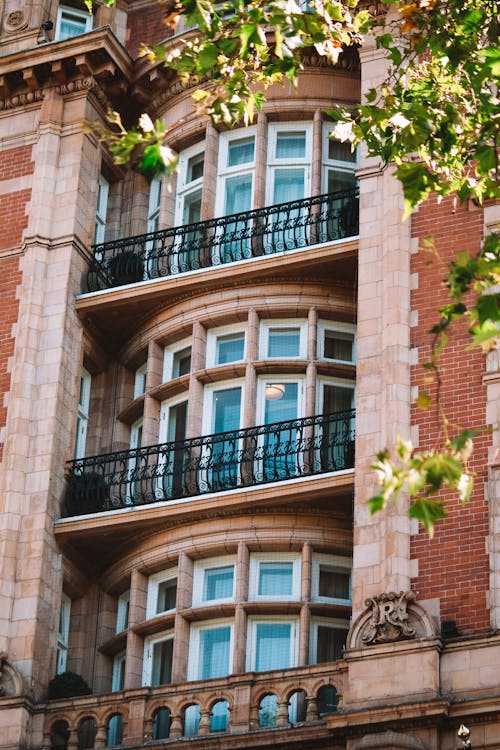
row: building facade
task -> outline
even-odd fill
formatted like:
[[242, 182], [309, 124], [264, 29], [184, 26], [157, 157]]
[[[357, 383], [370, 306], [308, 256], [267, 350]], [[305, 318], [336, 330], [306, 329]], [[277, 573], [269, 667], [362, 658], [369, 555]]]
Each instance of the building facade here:
[[[467, 724], [473, 748], [500, 749], [500, 538], [498, 433], [500, 368], [496, 353], [466, 352], [467, 332], [458, 328], [442, 357], [441, 403], [450, 423], [483, 428], [474, 451], [475, 490], [465, 510], [444, 492], [448, 513], [432, 541], [409, 518], [405, 499], [372, 518], [365, 503], [374, 494], [373, 455], [400, 434], [424, 449], [436, 446], [441, 424], [435, 411], [415, 408], [419, 387], [436, 394], [421, 365], [430, 355], [429, 329], [447, 294], [441, 283], [446, 261], [462, 248], [476, 250], [500, 218], [499, 207], [430, 200], [403, 223], [402, 193], [389, 168], [333, 139], [326, 111], [335, 103], [352, 107], [385, 76], [383, 55], [370, 42], [358, 52], [346, 52], [334, 68], [308, 50], [297, 90], [275, 85], [251, 127], [219, 130], [194, 111], [190, 88], [167, 69], [137, 56], [140, 41], [154, 43], [166, 36], [158, 4], [119, 0], [112, 10], [101, 5], [91, 17], [82, 4], [0, 3], [0, 311], [0, 456], [1, 464], [0, 749], [75, 750], [116, 746], [158, 748], [182, 742], [208, 748], [406, 748], [450, 750], [463, 746], [456, 730]], [[169, 145], [179, 153], [179, 169], [170, 184], [156, 178], [149, 185], [133, 166], [117, 166], [84, 122], [103, 121], [110, 107], [130, 122], [144, 110], [170, 128]], [[420, 241], [432, 235], [439, 255], [427, 253]]]

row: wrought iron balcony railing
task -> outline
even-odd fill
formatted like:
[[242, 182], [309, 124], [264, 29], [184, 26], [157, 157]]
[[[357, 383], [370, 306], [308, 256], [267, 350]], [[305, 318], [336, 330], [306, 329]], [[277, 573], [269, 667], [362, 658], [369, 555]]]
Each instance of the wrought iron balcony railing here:
[[92, 292], [140, 281], [175, 275], [194, 270], [297, 249], [354, 236], [358, 233], [359, 213], [359, 191], [354, 189], [290, 202], [142, 235], [96, 245], [87, 275], [87, 290]]
[[82, 458], [69, 463], [67, 475], [66, 515], [73, 516], [234, 489], [352, 468], [354, 464], [354, 411], [347, 411], [232, 431], [180, 441]]

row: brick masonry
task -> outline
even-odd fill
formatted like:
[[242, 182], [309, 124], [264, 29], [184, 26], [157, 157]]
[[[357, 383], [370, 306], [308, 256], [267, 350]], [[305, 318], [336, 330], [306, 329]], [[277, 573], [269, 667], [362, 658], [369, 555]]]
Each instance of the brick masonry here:
[[155, 3], [150, 7], [128, 13], [127, 49], [134, 58], [138, 55], [141, 44], [155, 44], [172, 35], [172, 30], [166, 26], [163, 20], [165, 13], [162, 5]]
[[[19, 304], [16, 291], [21, 282], [22, 274], [19, 267], [19, 257], [4, 257], [0, 262], [0, 458], [3, 451], [3, 443], [1, 432], [6, 425], [7, 408], [4, 395], [10, 390], [9, 361], [13, 354], [15, 341], [13, 327], [17, 321]], [[28, 219], [26, 207], [31, 195], [31, 190], [25, 189], [0, 195], [0, 250], [14, 249], [21, 244], [23, 230], [27, 227]], [[0, 182], [26, 176], [33, 173], [35, 165], [32, 159], [32, 146], [25, 146], [7, 150], [0, 154]]]
[[[418, 576], [411, 587], [418, 592], [419, 599], [440, 598], [441, 620], [455, 620], [460, 634], [480, 633], [489, 631], [489, 613], [487, 609], [487, 593], [489, 581], [489, 569], [485, 543], [488, 532], [488, 508], [484, 493], [487, 477], [487, 452], [492, 436], [484, 434], [475, 439], [471, 467], [475, 473], [475, 485], [472, 499], [465, 509], [460, 508], [456, 492], [444, 491], [440, 493], [447, 510], [448, 517], [437, 525], [434, 539], [430, 540], [421, 530], [411, 540], [411, 557], [418, 560]], [[411, 346], [418, 349], [418, 363], [412, 367], [411, 380], [413, 389], [427, 391], [433, 400], [431, 409], [423, 411], [412, 405], [412, 428], [417, 430], [419, 449], [432, 449], [441, 442], [440, 425], [436, 409], [437, 385], [426, 381], [427, 371], [420, 366], [430, 358], [432, 338], [428, 331], [438, 320], [437, 308], [448, 303], [447, 292], [442, 282], [448, 263], [458, 251], [469, 249], [475, 253], [480, 247], [483, 227], [483, 211], [470, 206], [454, 206], [451, 197], [438, 204], [435, 197], [423, 205], [413, 219], [413, 236], [421, 240], [432, 235], [438, 256], [422, 249], [412, 256], [412, 273], [417, 274], [411, 299], [413, 316], [418, 315], [418, 325], [411, 330]], [[439, 359], [441, 379], [441, 405], [451, 424], [466, 428], [482, 427], [485, 423], [486, 389], [481, 380], [485, 367], [484, 356], [480, 350], [464, 351], [470, 341], [466, 326], [457, 324], [451, 334], [449, 343]]]

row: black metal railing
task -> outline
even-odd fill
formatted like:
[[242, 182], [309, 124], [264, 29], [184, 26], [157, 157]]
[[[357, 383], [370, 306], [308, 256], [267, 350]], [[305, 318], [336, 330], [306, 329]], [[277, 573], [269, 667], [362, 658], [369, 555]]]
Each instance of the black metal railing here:
[[354, 464], [354, 411], [346, 411], [220, 433], [187, 440], [82, 458], [68, 463], [65, 515], [73, 516], [234, 489], [352, 468]]
[[174, 275], [194, 270], [297, 249], [353, 236], [358, 233], [359, 215], [359, 192], [357, 188], [263, 208], [151, 233], [95, 245], [87, 276], [87, 290], [91, 292], [141, 281]]

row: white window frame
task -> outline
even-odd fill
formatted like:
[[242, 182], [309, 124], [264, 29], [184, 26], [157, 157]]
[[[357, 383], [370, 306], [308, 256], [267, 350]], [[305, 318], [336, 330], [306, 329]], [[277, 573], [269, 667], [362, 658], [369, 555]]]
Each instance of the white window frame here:
[[[268, 356], [269, 336], [270, 329], [299, 329], [299, 354], [292, 359], [306, 359], [307, 355], [307, 334], [308, 328], [306, 320], [289, 318], [291, 319], [273, 319], [261, 321], [259, 331], [259, 357], [261, 360], [272, 359]], [[291, 357], [285, 356], [283, 357], [272, 357], [273, 360], [288, 359]]]
[[86, 454], [86, 442], [89, 418], [90, 405], [91, 383], [92, 378], [89, 372], [84, 368], [82, 368], [80, 378], [80, 388], [78, 396], [77, 417], [77, 421], [75, 441], [74, 459], [82, 459]]
[[203, 184], [204, 174], [199, 178], [192, 180], [188, 180], [188, 172], [189, 162], [194, 158], [205, 153], [205, 141], [201, 143], [198, 143], [183, 151], [179, 154], [178, 169], [177, 191], [175, 211], [175, 225], [180, 226], [184, 225], [184, 210], [186, 198], [203, 188]]
[[[313, 130], [312, 122], [308, 121], [290, 123], [288, 122], [271, 122], [268, 126], [268, 159], [266, 181], [266, 205], [272, 205], [274, 202], [274, 174], [276, 169], [285, 168], [304, 167], [304, 198], [310, 195], [311, 191], [312, 136]], [[304, 157], [286, 158], [277, 158], [276, 153], [278, 135], [281, 133], [305, 132], [305, 153]]]
[[[80, 33], [83, 34], [89, 32], [92, 28], [93, 16], [84, 11], [68, 6], [60, 5], [57, 12], [56, 26], [54, 38], [55, 41], [61, 41], [60, 37], [62, 21], [65, 14], [70, 14], [77, 18], [81, 19], [84, 23], [84, 27]], [[76, 34], [68, 38], [74, 38], [74, 36], [79, 36], [81, 34]]]
[[[251, 174], [252, 179], [252, 183], [251, 191], [252, 197], [250, 209], [253, 209], [253, 197], [255, 181], [255, 171], [257, 144], [257, 128], [253, 125], [252, 127], [241, 129], [226, 133], [222, 133], [219, 138], [219, 146], [217, 190], [216, 197], [215, 209], [216, 216], [225, 216], [225, 192], [226, 178], [237, 175]], [[253, 160], [245, 163], [233, 166], [228, 166], [229, 144], [234, 141], [250, 139], [254, 137], [254, 156]]]
[[[114, 692], [120, 691], [124, 689], [124, 685], [120, 685], [122, 673], [122, 669], [125, 670], [126, 656], [126, 651], [123, 651], [114, 656], [113, 662], [112, 677], [111, 691]], [[123, 670], [123, 672], [123, 678], [125, 675]]]
[[187, 679], [190, 681], [201, 679], [200, 674], [201, 663], [200, 654], [200, 632], [210, 630], [222, 627], [230, 627], [229, 654], [229, 661], [227, 675], [232, 673], [233, 654], [234, 642], [234, 621], [231, 619], [216, 619], [209, 621], [205, 621], [191, 625], [189, 643]]
[[174, 629], [169, 629], [145, 638], [144, 643], [143, 669], [142, 678], [142, 686], [150, 686], [152, 677], [153, 665], [153, 655], [154, 645], [160, 642], [174, 639]]
[[281, 617], [273, 616], [264, 616], [262, 617], [248, 617], [247, 635], [246, 672], [256, 671], [257, 641], [257, 626], [260, 624], [291, 624], [290, 637], [289, 665], [285, 668], [292, 668], [298, 665], [299, 620], [299, 617], [285, 616]]
[[[312, 601], [350, 606], [352, 605], [352, 558], [321, 553], [317, 553], [313, 555], [311, 576], [311, 581]], [[338, 570], [340, 572], [349, 574], [349, 591], [350, 595], [349, 599], [343, 599], [331, 597], [319, 596], [319, 585], [320, 569], [322, 566]]]
[[[249, 577], [249, 588], [248, 601], [300, 601], [301, 595], [301, 553], [275, 552], [273, 553], [255, 553], [250, 556]], [[260, 567], [261, 563], [274, 563], [288, 562], [292, 563], [292, 593], [279, 595], [262, 595], [258, 594], [259, 584]]]
[[324, 122], [323, 124], [322, 141], [322, 193], [328, 193], [328, 173], [329, 169], [334, 169], [342, 172], [354, 174], [359, 165], [359, 148], [355, 152], [355, 158], [352, 162], [338, 159], [331, 159], [328, 155], [328, 144], [332, 133], [335, 127], [335, 123]]
[[355, 399], [355, 383], [351, 380], [343, 378], [334, 378], [320, 377], [317, 379], [316, 396], [316, 406], [318, 415], [323, 413], [324, 395], [324, 385], [337, 386], [343, 388], [352, 389], [353, 403]]
[[240, 410], [240, 427], [234, 429], [241, 429], [241, 423], [245, 400], [245, 384], [243, 379], [222, 381], [206, 385], [204, 391], [204, 404], [202, 420], [202, 434], [208, 435], [213, 433], [213, 418], [214, 414], [213, 405], [213, 396], [215, 391], [228, 390], [235, 388], [240, 388], [241, 393]]
[[109, 182], [100, 174], [98, 181], [98, 189], [95, 219], [94, 244], [102, 244], [105, 240], [105, 236], [107, 220], [107, 216], [109, 196]]
[[175, 608], [161, 612], [157, 612], [158, 594], [159, 587], [161, 583], [178, 578], [178, 567], [172, 567], [157, 573], [149, 577], [148, 584], [146, 611], [146, 619], [150, 619], [166, 613], [175, 611]]
[[161, 195], [162, 181], [161, 176], [155, 176], [152, 180], [150, 184], [148, 203], [147, 224], [147, 232], [152, 233], [158, 231], [159, 223], [159, 218], [161, 202]]
[[[196, 561], [194, 565], [193, 579], [192, 602], [193, 606], [197, 606], [217, 604], [223, 602], [229, 602], [234, 600], [236, 585], [236, 558], [233, 554], [232, 556], [220, 556]], [[233, 584], [231, 596], [215, 599], [204, 599], [205, 577], [206, 570], [229, 567], [233, 567]]]
[[[191, 347], [191, 353], [192, 351], [192, 337], [188, 337], [171, 345], [166, 346], [164, 350], [163, 375], [163, 382], [167, 382], [178, 377], [183, 377], [181, 376], [173, 376], [173, 371], [174, 355], [186, 348]], [[192, 365], [191, 370], [192, 372]]]
[[71, 600], [66, 594], [62, 593], [60, 607], [60, 612], [57, 637], [56, 662], [56, 674], [61, 674], [66, 671], [67, 661], [67, 656], [69, 641], [69, 633], [71, 610]]
[[219, 339], [228, 336], [241, 334], [244, 340], [244, 346], [243, 357], [240, 359], [234, 360], [230, 363], [237, 362], [243, 362], [246, 358], [247, 341], [246, 328], [239, 325], [230, 325], [219, 328], [212, 329], [207, 332], [206, 357], [206, 367], [218, 366], [216, 361], [217, 353], [217, 345]]
[[265, 420], [266, 392], [266, 386], [274, 384], [284, 384], [282, 385], [298, 383], [297, 396], [297, 415], [294, 419], [299, 419], [303, 418], [305, 411], [305, 376], [281, 375], [275, 375], [271, 374], [264, 376], [259, 376], [257, 382], [257, 389], [256, 410], [257, 424], [266, 424]]
[[[356, 325], [348, 323], [320, 320], [317, 327], [317, 358], [325, 361], [352, 364], [356, 364], [357, 348]], [[325, 338], [326, 332], [352, 334], [353, 338], [352, 356], [351, 360], [347, 360], [331, 358], [325, 356], [324, 349]]]
[[310, 630], [309, 651], [309, 664], [317, 664], [318, 630], [318, 626], [330, 628], [333, 630], [349, 630], [350, 625], [349, 621], [338, 618], [326, 618], [316, 617], [311, 620]]
[[117, 634], [124, 631], [128, 628], [128, 616], [130, 600], [130, 590], [127, 590], [118, 597], [117, 606], [116, 629]]
[[142, 365], [135, 371], [134, 382], [134, 393], [133, 398], [136, 399], [145, 394], [146, 386], [147, 365], [147, 361]]

